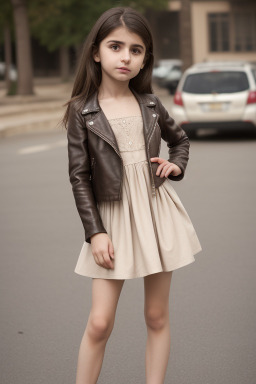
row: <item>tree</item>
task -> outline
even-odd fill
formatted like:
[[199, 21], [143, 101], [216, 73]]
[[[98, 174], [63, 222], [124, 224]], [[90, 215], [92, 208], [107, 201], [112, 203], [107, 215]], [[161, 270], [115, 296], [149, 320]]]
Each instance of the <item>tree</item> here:
[[180, 33], [180, 44], [181, 58], [183, 62], [183, 71], [192, 65], [193, 58], [192, 57], [192, 48], [191, 25], [191, 7], [190, 0], [183, 0], [181, 4], [181, 9], [179, 17]]
[[11, 44], [13, 28], [12, 14], [12, 10], [11, 5], [8, 0], [3, 0], [3, 3], [1, 4], [0, 23], [0, 27], [3, 31], [3, 35], [4, 39], [3, 38], [4, 46], [4, 51], [5, 73], [5, 77], [7, 94], [12, 94], [12, 90], [13, 86], [12, 82], [10, 78], [10, 70], [12, 62], [12, 49]]
[[16, 50], [18, 73], [18, 88], [17, 93], [26, 95], [27, 94], [33, 94], [33, 77], [32, 60], [31, 49], [30, 34], [28, 20], [26, 0], [11, 0], [13, 11], [15, 27], [16, 43]]
[[[53, 0], [50, 2], [47, 0], [35, 0], [30, 3], [29, 11], [29, 15], [31, 22], [31, 29], [34, 36], [39, 39], [40, 43], [45, 46], [51, 51], [61, 49], [61, 68], [68, 70], [67, 53], [69, 47], [79, 47], [82, 43], [98, 17], [106, 10], [115, 6], [130, 6], [142, 12], [149, 8], [162, 9], [167, 6], [168, 0], [158, 0], [157, 2], [153, 0], [138, 0], [135, 2], [124, 0], [121, 4], [111, 0], [99, 0], [95, 1], [87, 0]], [[64, 77], [67, 77], [67, 72], [64, 72]]]

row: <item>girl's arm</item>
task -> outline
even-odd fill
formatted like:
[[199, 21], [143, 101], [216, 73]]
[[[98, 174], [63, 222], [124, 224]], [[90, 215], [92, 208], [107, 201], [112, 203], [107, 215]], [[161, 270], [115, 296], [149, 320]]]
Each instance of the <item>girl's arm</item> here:
[[87, 148], [87, 131], [81, 114], [76, 110], [74, 105], [71, 102], [67, 130], [69, 169], [69, 176], [75, 200], [76, 206], [84, 227], [86, 242], [91, 243], [90, 237], [95, 234], [101, 232], [107, 233], [107, 232], [103, 225], [97, 206], [93, 193], [90, 178], [91, 171], [90, 166], [90, 160]]
[[169, 157], [168, 161], [177, 165], [182, 171], [180, 175], [176, 176], [172, 174], [168, 175], [169, 179], [177, 181], [183, 179], [185, 171], [189, 157], [189, 146], [190, 148], [189, 140], [184, 130], [178, 125], [177, 125], [173, 119], [162, 104], [158, 97], [155, 95], [157, 106], [157, 110], [156, 110], [159, 115], [159, 124], [161, 131], [161, 136], [167, 143], [169, 150]]

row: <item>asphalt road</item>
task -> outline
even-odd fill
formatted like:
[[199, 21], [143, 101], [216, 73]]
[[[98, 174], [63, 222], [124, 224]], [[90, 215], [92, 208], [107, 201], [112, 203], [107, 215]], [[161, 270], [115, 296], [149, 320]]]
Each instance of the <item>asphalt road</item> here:
[[[0, 210], [1, 266], [0, 273], [1, 299], [0, 384], [68, 384], [75, 383], [77, 357], [81, 339], [89, 315], [91, 300], [91, 279], [74, 274], [75, 265], [84, 239], [82, 224], [76, 210], [68, 177], [66, 139], [65, 131], [29, 134], [4, 139], [0, 143], [1, 166], [0, 170], [1, 190]], [[203, 134], [191, 143], [190, 160], [184, 180], [173, 184], [189, 214], [204, 250], [195, 256], [196, 262], [174, 271], [170, 293], [171, 351], [165, 384], [256, 384], [256, 321], [255, 278], [256, 262], [255, 209], [256, 183], [255, 177], [256, 139], [244, 134], [230, 135]], [[98, 384], [145, 384], [144, 362], [146, 331], [143, 314], [143, 278], [126, 280], [119, 301], [114, 329], [107, 345], [105, 357]], [[167, 147], [163, 141], [161, 155], [167, 158]], [[169, 107], [167, 98], [162, 101]]]

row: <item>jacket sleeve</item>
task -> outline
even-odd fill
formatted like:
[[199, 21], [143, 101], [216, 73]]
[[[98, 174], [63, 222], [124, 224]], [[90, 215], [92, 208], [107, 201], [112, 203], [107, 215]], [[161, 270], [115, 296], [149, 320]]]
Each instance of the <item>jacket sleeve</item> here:
[[103, 225], [97, 206], [93, 192], [90, 179], [91, 173], [90, 159], [88, 151], [87, 140], [87, 129], [83, 118], [80, 113], [75, 108], [74, 104], [70, 103], [69, 117], [67, 127], [68, 151], [68, 164], [70, 183], [71, 183], [77, 209], [83, 224], [85, 235], [85, 241], [91, 244], [90, 237], [95, 234], [101, 232], [107, 233], [107, 232]]
[[161, 129], [161, 136], [163, 140], [167, 142], [169, 157], [168, 161], [177, 165], [181, 169], [182, 173], [177, 176], [169, 175], [168, 178], [175, 181], [178, 181], [184, 178], [185, 171], [189, 157], [189, 149], [190, 145], [189, 140], [184, 130], [178, 125], [177, 125], [173, 119], [162, 104], [158, 97], [154, 95], [156, 99], [157, 105], [157, 111], [159, 114], [159, 125]]

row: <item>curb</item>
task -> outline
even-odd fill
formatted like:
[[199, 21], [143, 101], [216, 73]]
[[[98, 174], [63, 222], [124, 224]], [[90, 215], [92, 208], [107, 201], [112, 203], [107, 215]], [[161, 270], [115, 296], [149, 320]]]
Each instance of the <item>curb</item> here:
[[[3, 95], [0, 98], [0, 140], [12, 136], [36, 132], [66, 130], [60, 123], [64, 113], [63, 104], [69, 99], [72, 83], [66, 84], [56, 82], [56, 84], [38, 84], [35, 88], [37, 93], [34, 95], [21, 96], [23, 95], [11, 96], [8, 97]], [[168, 91], [154, 87], [154, 92], [158, 95], [164, 95]]]

